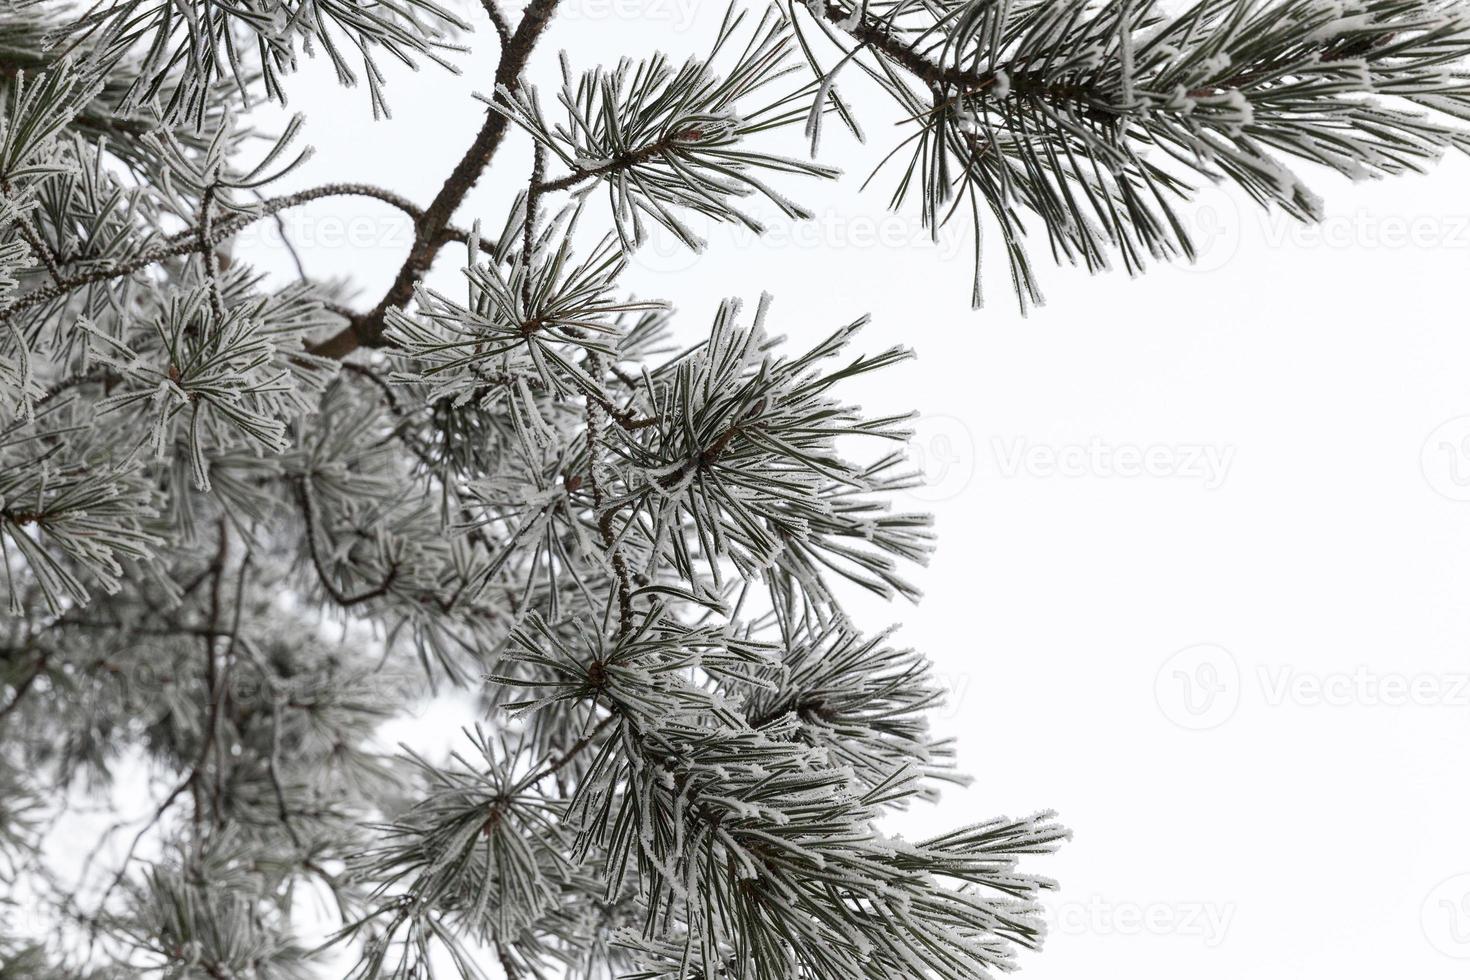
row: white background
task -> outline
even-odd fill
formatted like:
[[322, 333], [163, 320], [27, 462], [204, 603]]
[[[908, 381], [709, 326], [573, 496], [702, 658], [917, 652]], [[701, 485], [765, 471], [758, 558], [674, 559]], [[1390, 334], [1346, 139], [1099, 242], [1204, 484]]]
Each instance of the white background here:
[[[935, 513], [941, 544], [932, 565], [914, 574], [927, 596], [918, 607], [859, 603], [857, 618], [872, 629], [902, 620], [901, 639], [929, 653], [953, 691], [939, 725], [958, 740], [960, 765], [977, 783], [895, 823], [914, 836], [993, 816], [1055, 807], [1076, 836], [1060, 855], [1031, 866], [1059, 879], [1046, 951], [1023, 960], [1030, 979], [1126, 976], [1139, 980], [1374, 977], [1463, 978], [1470, 963], [1470, 794], [1465, 763], [1470, 721], [1470, 340], [1462, 309], [1470, 255], [1470, 165], [1453, 159], [1428, 176], [1361, 185], [1318, 177], [1330, 218], [1306, 230], [1220, 191], [1208, 190], [1191, 216], [1205, 250], [1197, 267], [1095, 277], [1049, 267], [1040, 240], [1035, 253], [1050, 303], [1026, 319], [1017, 314], [997, 248], [987, 264], [987, 308], [968, 311], [969, 239], [959, 226], [931, 244], [913, 216], [885, 212], [891, 178], [857, 189], [873, 162], [891, 147], [893, 109], [858, 87], [871, 144], [861, 148], [831, 127], [822, 158], [849, 171], [840, 184], [783, 183], [819, 217], [800, 229], [778, 222], [767, 238], [715, 227], [702, 257], [657, 241], [629, 269], [629, 287], [676, 303], [684, 338], [702, 335], [719, 298], [774, 293], [773, 328], [802, 344], [867, 311], [866, 348], [912, 345], [919, 359], [847, 393], [871, 412], [920, 411], [914, 454], [930, 485], [904, 504]], [[432, 69], [391, 75], [392, 122], [372, 122], [363, 90], [340, 92], [317, 64], [289, 88], [318, 155], [290, 182], [375, 181], [426, 204], [479, 126], [496, 46], [483, 22], [460, 78]], [[558, 47], [580, 68], [663, 49], [680, 58], [707, 43], [724, 7], [692, 0], [568, 0], [532, 68], [550, 103]], [[310, 274], [357, 276], [364, 305], [379, 297], [409, 242], [402, 218], [370, 202], [336, 198], [284, 216]], [[497, 227], [529, 164], [526, 139], [514, 135], [459, 217]], [[281, 277], [293, 269], [267, 222], [242, 241], [241, 254]], [[452, 293], [463, 252], [446, 250], [432, 278]]]

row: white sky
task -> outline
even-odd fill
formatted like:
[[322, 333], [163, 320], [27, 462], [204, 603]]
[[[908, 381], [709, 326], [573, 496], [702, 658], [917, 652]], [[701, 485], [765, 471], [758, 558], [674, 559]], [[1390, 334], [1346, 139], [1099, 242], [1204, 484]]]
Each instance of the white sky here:
[[[1321, 179], [1330, 217], [1322, 229], [1299, 229], [1212, 190], [1194, 219], [1207, 245], [1199, 267], [1095, 278], [1038, 264], [1050, 304], [1024, 320], [1017, 314], [997, 251], [988, 267], [986, 310], [968, 310], [969, 241], [958, 227], [938, 245], [924, 241], [915, 216], [886, 213], [889, 180], [858, 192], [869, 165], [890, 148], [890, 107], [854, 90], [871, 144], [861, 149], [830, 126], [823, 159], [849, 170], [842, 184], [783, 183], [820, 217], [806, 228], [779, 227], [767, 239], [716, 227], [702, 257], [661, 246], [639, 256], [626, 284], [679, 306], [684, 337], [701, 336], [720, 298], [774, 293], [773, 330], [806, 343], [866, 311], [874, 320], [862, 342], [870, 351], [901, 341], [920, 358], [848, 393], [872, 412], [921, 411], [915, 454], [932, 485], [909, 504], [937, 514], [940, 551], [915, 577], [928, 594], [920, 607], [859, 604], [858, 619], [875, 629], [901, 619], [901, 639], [928, 652], [954, 690], [940, 725], [959, 740], [961, 766], [978, 784], [902, 821], [916, 835], [1001, 814], [1056, 807], [1077, 836], [1059, 857], [1032, 865], [1062, 880], [1048, 950], [1024, 961], [1030, 980], [1126, 975], [1137, 980], [1404, 977], [1463, 979], [1470, 954], [1470, 801], [1464, 761], [1470, 726], [1470, 344], [1462, 305], [1470, 255], [1470, 164], [1450, 160], [1432, 176], [1364, 185]], [[364, 91], [338, 92], [318, 66], [290, 86], [317, 154], [291, 184], [346, 180], [377, 182], [426, 204], [479, 125], [495, 50], [487, 29], [458, 79], [432, 69], [392, 76], [393, 122], [373, 123]], [[662, 48], [679, 57], [705, 45], [724, 9], [708, 0], [568, 0], [531, 73], [551, 87], [562, 46], [580, 68]], [[397, 215], [370, 202], [337, 198], [285, 216], [312, 276], [355, 275], [374, 301], [402, 259], [408, 236]], [[458, 219], [497, 227], [529, 164], [528, 142], [514, 137]], [[265, 224], [241, 254], [280, 275], [293, 267]], [[454, 294], [461, 252], [446, 249], [433, 281]]]

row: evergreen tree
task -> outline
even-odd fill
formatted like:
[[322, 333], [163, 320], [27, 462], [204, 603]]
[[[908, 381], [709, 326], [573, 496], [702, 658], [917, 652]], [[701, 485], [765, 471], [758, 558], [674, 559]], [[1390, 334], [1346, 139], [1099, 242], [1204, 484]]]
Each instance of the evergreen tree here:
[[[1359, 178], [1415, 170], [1466, 139], [1470, 10], [1447, 0], [1200, 0], [1174, 14], [1154, 0], [780, 0], [766, 11], [731, 9], [705, 57], [678, 64], [660, 55], [578, 70], [564, 59], [562, 89], [543, 93], [521, 81], [559, 1], [532, 0], [518, 16], [484, 0], [484, 37], [436, 0], [102, 0], [85, 8], [11, 1], [0, 15], [0, 534], [8, 609], [0, 623], [0, 874], [15, 916], [0, 945], [0, 977], [316, 977], [512, 977], [822, 980], [990, 977], [1041, 940], [1033, 857], [1066, 837], [1050, 814], [992, 819], [918, 843], [884, 835], [884, 816], [959, 777], [925, 719], [941, 694], [925, 658], [855, 624], [838, 607], [846, 589], [914, 599], [904, 574], [932, 545], [926, 518], [889, 509], [891, 492], [906, 486], [904, 418], [867, 418], [842, 401], [842, 382], [907, 357], [901, 346], [849, 354], [862, 322], [839, 325], [813, 350], [791, 350], [767, 333], [768, 301], [719, 303], [704, 343], [673, 350], [666, 305], [632, 298], [619, 282], [626, 261], [658, 226], [698, 249], [690, 218], [760, 227], [746, 201], [762, 197], [793, 222], [809, 217], [786, 185], [837, 176], [816, 154], [823, 124], [862, 134], [860, 119], [900, 120], [892, 206], [916, 209], [933, 233], [954, 219], [974, 223], [977, 304], [983, 226], [998, 237], [1022, 306], [1041, 298], [1027, 240], [1090, 270], [1194, 255], [1180, 209], [1201, 179], [1230, 181], [1261, 204], [1310, 221], [1319, 205], [1286, 164], [1301, 160]], [[249, 104], [284, 98], [302, 56], [322, 57], [385, 112], [385, 64], [472, 65], [496, 58], [482, 126], [428, 203], [353, 180], [274, 195], [301, 156], [299, 119], [267, 139], [243, 123]], [[285, 210], [343, 195], [373, 198], [407, 214], [415, 235], [398, 274], [365, 309], [321, 282], [275, 287], [229, 254], [232, 235]], [[381, 749], [376, 733], [425, 690], [474, 691], [485, 718], [448, 764]], [[465, 195], [482, 178], [521, 188], [508, 215], [462, 214]], [[467, 269], [452, 296], [420, 285], [446, 252]], [[888, 440], [893, 450], [861, 466], [838, 454], [848, 435]], [[326, 936], [302, 925], [301, 905], [330, 894], [338, 920]], [[769, 132], [803, 126], [813, 159], [776, 155]], [[491, 166], [512, 139], [535, 147], [529, 175]], [[146, 797], [142, 819], [116, 819], [111, 800]]]

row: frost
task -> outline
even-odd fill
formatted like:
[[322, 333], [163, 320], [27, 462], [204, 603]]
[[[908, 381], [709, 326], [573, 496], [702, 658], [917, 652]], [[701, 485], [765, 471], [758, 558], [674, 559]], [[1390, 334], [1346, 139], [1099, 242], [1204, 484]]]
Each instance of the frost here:
[[992, 74], [992, 81], [986, 92], [988, 97], [998, 100], [1002, 100], [1008, 97], [1011, 89], [1010, 75], [1002, 68], [996, 68]]

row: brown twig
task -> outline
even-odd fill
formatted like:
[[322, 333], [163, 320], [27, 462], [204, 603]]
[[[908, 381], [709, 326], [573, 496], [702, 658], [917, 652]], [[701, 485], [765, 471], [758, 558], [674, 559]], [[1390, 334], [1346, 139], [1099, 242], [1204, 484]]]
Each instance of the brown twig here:
[[538, 141], [533, 148], [533, 165], [526, 193], [525, 210], [522, 232], [522, 262], [525, 268], [525, 273], [522, 279], [522, 307], [529, 316], [531, 307], [532, 262], [534, 253], [537, 214], [540, 197], [543, 192], [542, 186], [545, 162], [545, 149]]
[[618, 718], [616, 714], [608, 714], [596, 725], [543, 770], [531, 776], [520, 788], [524, 789], [560, 772], [592, 744], [603, 731]]
[[[387, 309], [405, 305], [445, 242], [444, 234], [456, 210], [494, 157], [507, 132], [508, 120], [501, 112], [490, 109], [481, 130], [416, 223], [415, 240], [392, 285], [370, 312], [355, 320], [346, 327], [310, 350], [316, 355], [340, 359], [360, 347], [379, 345]], [[531, 0], [517, 27], [502, 50], [494, 79], [496, 91], [514, 92], [533, 51], [556, 8], [559, 0]]]
[[[208, 707], [201, 748], [188, 774], [179, 781], [155, 809], [133, 838], [117, 870], [98, 900], [97, 907], [99, 920], [112, 893], [123, 880], [140, 843], [186, 790], [195, 793], [196, 803], [194, 818], [197, 827], [202, 819], [202, 809], [198, 804], [197, 787], [214, 744], [220, 702], [217, 672], [211, 638], [205, 638], [207, 657], [206, 680], [209, 690]], [[228, 529], [222, 520], [219, 526], [220, 544], [205, 574], [214, 578], [210, 600], [211, 632], [217, 629], [220, 609], [220, 587], [228, 551]]]
[[321, 559], [316, 542], [318, 527], [314, 501], [310, 492], [307, 478], [303, 476], [295, 481], [299, 500], [301, 504], [306, 527], [306, 540], [308, 552], [323, 588], [337, 605], [346, 608], [362, 604], [387, 594], [397, 578], [399, 566], [396, 562], [391, 564], [379, 584], [355, 595], [346, 595], [333, 583]]
[[[380, 201], [398, 209], [417, 222], [424, 212], [421, 208], [404, 198], [389, 191], [368, 184], [336, 183], [312, 188], [263, 201], [256, 209], [213, 222], [206, 235], [201, 228], [191, 228], [172, 236], [128, 261], [64, 277], [48, 286], [33, 290], [0, 309], [0, 321], [41, 304], [60, 298], [81, 287], [130, 275], [167, 260], [213, 248], [230, 236], [255, 222], [274, 215], [283, 210], [332, 196], [360, 196]], [[470, 232], [447, 224], [440, 232], [441, 244], [452, 242], [468, 243]], [[481, 238], [481, 248], [489, 248], [491, 243]]]
[[[977, 95], [997, 85], [1000, 80], [998, 70], [978, 71], [935, 62], [908, 43], [886, 24], [863, 17], [854, 25], [846, 26], [850, 11], [829, 1], [822, 9], [825, 21], [870, 48], [875, 50], [938, 93], [956, 93], [944, 101], [952, 101], [956, 96]], [[1127, 109], [1090, 98], [1087, 90], [1077, 86], [1060, 85], [1041, 72], [1013, 71], [1007, 74], [1009, 94], [1015, 97], [1032, 97], [1084, 103], [1088, 111], [1112, 117], [1124, 115]]]
[[[38, 257], [55, 283], [61, 282], [64, 278], [56, 256], [32, 222], [29, 215], [23, 212], [18, 215], [16, 223], [22, 238], [28, 246]], [[10, 193], [8, 184], [5, 192]]]
[[539, 192], [546, 193], [566, 190], [589, 178], [602, 177], [623, 171], [667, 153], [682, 142], [686, 142], [698, 138], [699, 133], [686, 131], [667, 135], [642, 148], [622, 154], [596, 167], [577, 169], [557, 179], [539, 184]]
[[4, 720], [20, 703], [32, 688], [37, 679], [44, 673], [49, 659], [49, 652], [43, 652], [37, 655], [31, 670], [16, 686], [11, 699], [0, 711], [0, 721]]
[[215, 245], [211, 243], [213, 206], [218, 186], [212, 183], [205, 188], [201, 197], [199, 221], [197, 231], [198, 250], [204, 265], [211, 307], [216, 319], [223, 320], [225, 316], [224, 301], [219, 281], [220, 275], [220, 265]]
[[[615, 576], [618, 607], [618, 636], [624, 635], [631, 629], [633, 613], [631, 577], [626, 560], [619, 546], [613, 522], [613, 509], [604, 507], [605, 495], [597, 474], [600, 451], [600, 434], [602, 423], [599, 413], [604, 409], [589, 391], [586, 400], [588, 470], [588, 485], [598, 530]], [[594, 354], [588, 357], [589, 373], [594, 380], [602, 376], [601, 358]]]

